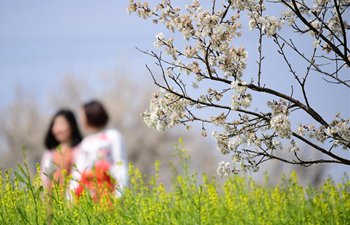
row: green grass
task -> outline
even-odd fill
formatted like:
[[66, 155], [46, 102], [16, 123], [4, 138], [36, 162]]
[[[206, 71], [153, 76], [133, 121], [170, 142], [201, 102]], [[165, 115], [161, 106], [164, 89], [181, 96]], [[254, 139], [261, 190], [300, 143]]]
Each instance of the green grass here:
[[[312, 187], [304, 188], [298, 184], [296, 173], [281, 181], [281, 184], [275, 187], [259, 186], [254, 181], [238, 176], [231, 177], [222, 184], [218, 184], [214, 179], [209, 179], [205, 175], [199, 180], [195, 174], [190, 174], [185, 162], [181, 174], [174, 175], [174, 180], [171, 190], [166, 190], [163, 184], [159, 182], [158, 172], [146, 185], [143, 180], [142, 175], [135, 167], [130, 166], [130, 185], [121, 199], [111, 198], [111, 202], [106, 199], [99, 203], [94, 203], [89, 196], [84, 196], [76, 202], [69, 202], [62, 193], [62, 188], [56, 186], [50, 194], [42, 188], [39, 177], [30, 177], [27, 167], [19, 167], [18, 172], [7, 171], [0, 175], [0, 224], [139, 224], [208, 224], [212, 225], [219, 224], [279, 224], [311, 224], [350, 224], [350, 180], [345, 178], [342, 184], [334, 184], [330, 178], [318, 189]], [[156, 173], [160, 165], [156, 162]], [[181, 158], [186, 162], [186, 157]]]

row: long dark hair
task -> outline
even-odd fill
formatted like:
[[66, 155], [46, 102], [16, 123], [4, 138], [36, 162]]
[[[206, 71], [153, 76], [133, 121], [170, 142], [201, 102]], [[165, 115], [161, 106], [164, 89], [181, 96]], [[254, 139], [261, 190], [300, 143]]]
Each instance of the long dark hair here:
[[61, 109], [54, 115], [50, 123], [45, 139], [44, 143], [46, 148], [49, 150], [53, 150], [57, 148], [60, 143], [59, 142], [55, 137], [52, 131], [53, 123], [54, 125], [54, 120], [59, 116], [63, 116], [68, 122], [70, 126], [71, 132], [71, 147], [75, 147], [76, 146], [81, 142], [82, 138], [74, 113], [70, 110], [66, 109]]

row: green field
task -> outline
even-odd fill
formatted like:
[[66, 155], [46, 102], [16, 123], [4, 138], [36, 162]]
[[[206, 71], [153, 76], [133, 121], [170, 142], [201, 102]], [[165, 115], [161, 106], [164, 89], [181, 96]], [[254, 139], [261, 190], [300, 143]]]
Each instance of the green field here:
[[293, 224], [297, 225], [302, 224], [350, 224], [350, 182], [348, 178], [340, 184], [334, 184], [331, 179], [326, 180], [322, 186], [317, 188], [313, 187], [306, 188], [299, 185], [295, 173], [288, 178], [281, 180], [280, 185], [274, 187], [260, 186], [253, 181], [239, 176], [228, 178], [225, 182], [220, 184], [204, 175], [199, 179], [195, 174], [191, 174], [185, 164], [182, 168], [181, 174], [175, 174], [172, 187], [168, 190], [159, 181], [158, 173], [159, 163], [156, 162], [156, 175], [152, 177], [148, 183], [144, 183], [141, 173], [130, 165], [130, 185], [121, 198], [113, 198], [96, 203], [87, 195], [74, 202], [66, 200], [61, 188], [56, 187], [51, 194], [43, 190], [38, 176], [31, 178], [26, 167], [21, 167], [15, 172], [8, 171], [0, 175], [0, 224], [139, 224], [240, 224]]

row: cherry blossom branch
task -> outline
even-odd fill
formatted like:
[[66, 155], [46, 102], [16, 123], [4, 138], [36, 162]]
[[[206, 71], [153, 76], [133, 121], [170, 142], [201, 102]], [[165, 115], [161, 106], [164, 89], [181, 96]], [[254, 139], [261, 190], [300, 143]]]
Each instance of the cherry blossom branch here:
[[[292, 6], [287, 2], [283, 0], [281, 0], [287, 7], [291, 9], [304, 24], [311, 30], [316, 33], [318, 33], [318, 30], [311, 25], [302, 14], [299, 9], [295, 0], [292, 0], [292, 2], [293, 6]], [[328, 44], [335, 53], [340, 56], [345, 63], [350, 67], [350, 59], [349, 59], [340, 51], [338, 47], [333, 44], [329, 39], [322, 34], [319, 34], [319, 37]], [[346, 46], [345, 44], [342, 45]], [[337, 37], [336, 34], [335, 37]]]
[[[293, 50], [299, 55], [307, 62], [312, 65], [314, 70], [331, 78], [337, 81], [337, 84], [342, 84], [349, 88], [350, 88], [349, 80], [342, 80], [338, 77], [336, 75], [341, 69], [345, 67], [346, 64], [344, 64], [338, 68], [335, 72], [331, 73], [327, 73], [327, 72], [320, 69], [320, 65], [315, 64], [315, 62], [307, 58], [304, 54], [300, 52], [293, 42], [294, 41], [290, 40], [291, 43], [290, 43], [281, 36], [278, 34], [276, 34], [276, 37], [280, 39]], [[324, 57], [325, 59], [325, 56], [321, 56]], [[330, 60], [332, 59], [327, 59]]]
[[318, 150], [326, 155], [339, 161], [339, 163], [346, 164], [346, 165], [350, 165], [350, 160], [343, 158], [330, 152], [319, 146], [318, 146], [310, 141], [301, 136], [294, 132], [293, 131], [293, 136], [304, 142], [310, 146]]
[[340, 22], [340, 24], [342, 31], [343, 37], [344, 53], [345, 57], [347, 57], [348, 51], [346, 45], [347, 47], [347, 34], [345, 30], [345, 25], [342, 17], [340, 11], [338, 3], [337, 5], [337, 0], [334, 0], [334, 3], [338, 18]]
[[267, 93], [280, 97], [289, 101], [293, 103], [305, 111], [311, 116], [318, 122], [323, 125], [328, 126], [329, 126], [327, 122], [312, 108], [305, 105], [300, 102], [300, 101], [293, 98], [289, 96], [272, 89], [267, 88], [263, 87], [259, 87], [253, 84], [247, 84], [245, 86], [254, 91]]
[[249, 150], [245, 150], [251, 153], [256, 153], [257, 157], [258, 156], [263, 156], [268, 158], [261, 162], [263, 162], [273, 159], [284, 162], [290, 164], [296, 165], [309, 166], [313, 164], [326, 163], [335, 163], [342, 164], [342, 162], [334, 160], [328, 160], [324, 159], [314, 160], [305, 161], [298, 159], [298, 161], [292, 161], [286, 158], [278, 157], [278, 156], [267, 153], [267, 151], [259, 152], [257, 153], [253, 151]]

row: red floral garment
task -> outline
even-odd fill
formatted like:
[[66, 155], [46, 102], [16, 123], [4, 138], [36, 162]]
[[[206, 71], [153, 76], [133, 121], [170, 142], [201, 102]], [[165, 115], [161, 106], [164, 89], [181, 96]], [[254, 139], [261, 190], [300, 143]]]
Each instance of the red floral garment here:
[[94, 201], [97, 201], [101, 199], [106, 196], [113, 195], [116, 185], [116, 183], [113, 178], [109, 175], [110, 163], [104, 160], [98, 160], [94, 165], [93, 169], [87, 170], [82, 173], [78, 188], [75, 190], [75, 194], [80, 197], [84, 191], [89, 191], [91, 196]]
[[[72, 178], [70, 184], [70, 190], [80, 196], [84, 189], [89, 190], [91, 194], [95, 196], [104, 192], [108, 193], [111, 192], [112, 187], [114, 187], [113, 196], [118, 197], [122, 196], [123, 190], [127, 185], [128, 179], [128, 173], [126, 151], [123, 139], [120, 133], [116, 130], [112, 129], [107, 129], [94, 134], [91, 134], [85, 138], [75, 150], [73, 163], [74, 167], [72, 170]], [[105, 186], [104, 191], [100, 191], [104, 185]]]

